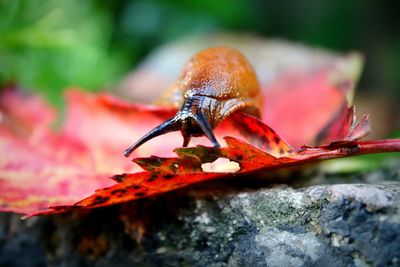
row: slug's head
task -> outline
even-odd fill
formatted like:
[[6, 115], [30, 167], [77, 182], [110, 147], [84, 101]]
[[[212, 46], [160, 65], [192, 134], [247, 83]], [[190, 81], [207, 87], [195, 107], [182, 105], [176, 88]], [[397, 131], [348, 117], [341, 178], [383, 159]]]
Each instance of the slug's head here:
[[259, 109], [260, 89], [256, 75], [250, 64], [239, 51], [229, 48], [215, 48], [211, 48], [201, 51], [194, 56], [183, 69], [179, 80], [175, 83], [173, 88], [177, 89], [170, 100], [180, 100], [174, 102], [180, 105], [180, 110], [176, 115], [152, 130], [145, 135], [125, 151], [125, 156], [129, 156], [134, 150], [147, 141], [157, 136], [173, 131], [181, 131], [184, 140], [183, 146], [188, 146], [191, 136], [196, 136], [205, 135], [212, 143], [214, 147], [220, 147], [212, 131], [220, 122], [238, 110], [252, 115], [259, 116]]
[[198, 101], [202, 102], [201, 99], [195, 97], [193, 98], [186, 98], [181, 108], [175, 116], [169, 119], [153, 129], [146, 134], [135, 143], [127, 149], [125, 150], [124, 154], [127, 158], [136, 149], [143, 144], [153, 138], [173, 131], [181, 131], [183, 138], [183, 147], [187, 147], [192, 136], [198, 136], [205, 135], [212, 143], [214, 147], [219, 148], [220, 146], [215, 137], [212, 131], [213, 127], [202, 108], [202, 106]]

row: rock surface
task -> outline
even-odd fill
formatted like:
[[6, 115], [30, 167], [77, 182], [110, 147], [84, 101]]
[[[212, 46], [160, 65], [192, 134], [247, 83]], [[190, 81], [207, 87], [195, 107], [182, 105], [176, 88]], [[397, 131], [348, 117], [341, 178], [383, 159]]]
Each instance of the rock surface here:
[[[260, 184], [250, 177], [202, 184], [156, 197], [106, 208], [21, 220], [19, 215], [7, 213], [0, 214], [0, 266], [291, 266], [400, 266], [400, 167], [394, 165], [361, 175], [314, 173], [305, 182], [303, 175], [296, 181], [297, 173], [292, 174], [290, 186], [282, 185]], [[348, 184], [349, 180], [358, 184]]]
[[[372, 184], [351, 184], [319, 185], [296, 189], [281, 185], [261, 189], [233, 190], [221, 189], [217, 191], [204, 189], [204, 185], [170, 193], [148, 200], [143, 200], [119, 206], [68, 214], [20, 220], [18, 215], [4, 213], [0, 215], [0, 266], [372, 266], [400, 266], [400, 184], [398, 171], [395, 181]], [[210, 187], [226, 186], [226, 182], [212, 185]]]

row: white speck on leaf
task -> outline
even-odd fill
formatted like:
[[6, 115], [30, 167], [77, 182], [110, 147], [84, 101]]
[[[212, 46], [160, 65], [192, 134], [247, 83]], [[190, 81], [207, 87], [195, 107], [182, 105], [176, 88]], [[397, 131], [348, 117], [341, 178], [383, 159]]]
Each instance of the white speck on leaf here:
[[201, 165], [201, 167], [204, 172], [212, 172], [227, 173], [231, 173], [236, 172], [240, 170], [240, 166], [239, 163], [230, 160], [226, 158], [218, 158], [218, 159], [211, 163], [205, 163]]

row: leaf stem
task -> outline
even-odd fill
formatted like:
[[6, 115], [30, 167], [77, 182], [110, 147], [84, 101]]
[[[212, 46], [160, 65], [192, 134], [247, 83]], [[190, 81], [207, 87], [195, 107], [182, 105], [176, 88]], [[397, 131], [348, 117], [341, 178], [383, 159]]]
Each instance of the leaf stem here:
[[386, 139], [384, 140], [376, 140], [358, 141], [357, 144], [359, 146], [359, 150], [354, 154], [359, 154], [359, 155], [375, 153], [390, 152], [400, 152], [400, 139]]

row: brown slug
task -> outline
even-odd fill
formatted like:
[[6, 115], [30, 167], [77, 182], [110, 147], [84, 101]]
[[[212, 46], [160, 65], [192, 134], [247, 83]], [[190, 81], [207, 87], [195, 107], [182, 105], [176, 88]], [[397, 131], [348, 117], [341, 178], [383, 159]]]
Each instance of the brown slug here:
[[205, 135], [212, 143], [215, 148], [220, 147], [213, 133], [213, 129], [223, 120], [236, 111], [241, 111], [260, 118], [260, 87], [255, 72], [245, 57], [239, 51], [229, 48], [218, 47], [203, 50], [198, 53], [187, 63], [182, 72], [179, 79], [175, 84], [175, 88], [179, 91], [180, 109], [175, 116], [169, 119], [153, 129], [124, 151], [124, 155], [127, 157], [136, 149], [144, 143], [153, 138], [166, 133], [180, 130], [183, 137], [183, 147], [188, 146], [191, 137]]

